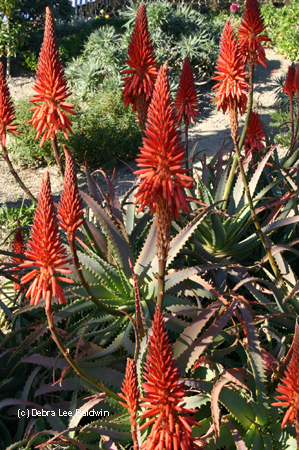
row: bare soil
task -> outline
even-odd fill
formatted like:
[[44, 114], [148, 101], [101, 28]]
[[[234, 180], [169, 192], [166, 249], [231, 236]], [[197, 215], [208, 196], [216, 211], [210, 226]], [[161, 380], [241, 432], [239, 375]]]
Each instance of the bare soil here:
[[[225, 137], [227, 144], [231, 142], [228, 116], [217, 110], [215, 104], [211, 102], [213, 95], [212, 88], [214, 82], [210, 82], [200, 87], [201, 95], [201, 105], [199, 120], [196, 124], [192, 126], [189, 132], [190, 139], [189, 150], [197, 143], [196, 150], [209, 156], [218, 151]], [[270, 122], [270, 114], [276, 111], [275, 106], [275, 88], [274, 79], [286, 73], [291, 61], [275, 53], [273, 49], [266, 49], [267, 61], [267, 69], [260, 65], [256, 70], [255, 78], [254, 107], [259, 114], [264, 124], [268, 127]], [[24, 196], [23, 192], [15, 181], [8, 168], [2, 155], [0, 155], [0, 206], [6, 202], [9, 208], [21, 205]], [[13, 102], [22, 97], [31, 97], [34, 93], [32, 86], [35, 78], [29, 73], [13, 73], [8, 83]], [[13, 164], [23, 181], [35, 196], [38, 195], [43, 174], [46, 168], [25, 168], [20, 161]], [[119, 195], [123, 195], [130, 186], [134, 179], [133, 171], [137, 164], [133, 161], [129, 163], [131, 168], [124, 164], [120, 164], [116, 167], [114, 181], [115, 179]], [[54, 165], [47, 168], [50, 174], [53, 196], [58, 199], [62, 189], [62, 183], [58, 169]], [[87, 189], [85, 173], [80, 172], [78, 176], [80, 189]], [[106, 189], [104, 178], [101, 174], [96, 174], [98, 183], [102, 188]], [[243, 117], [240, 122], [242, 125]]]

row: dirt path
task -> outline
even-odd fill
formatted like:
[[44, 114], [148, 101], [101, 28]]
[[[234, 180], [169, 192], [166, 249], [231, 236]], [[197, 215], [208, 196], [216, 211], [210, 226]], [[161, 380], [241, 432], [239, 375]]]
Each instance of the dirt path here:
[[[228, 116], [217, 110], [215, 104], [210, 102], [213, 97], [212, 90], [212, 83], [201, 88], [202, 92], [205, 91], [205, 95], [200, 97], [201, 103], [199, 122], [191, 127], [189, 149], [198, 141], [197, 151], [205, 152], [210, 155], [219, 150], [225, 137], [228, 144], [231, 140], [229, 126]], [[271, 49], [266, 49], [267, 69], [259, 65], [256, 71], [255, 79], [256, 83], [254, 97], [254, 103], [255, 111], [259, 112], [264, 125], [269, 126], [270, 114], [275, 112], [275, 88], [274, 79], [286, 73], [291, 62], [282, 56], [277, 54]], [[0, 156], [0, 204], [7, 203], [8, 207], [19, 206], [23, 198], [23, 193], [11, 175], [2, 156]], [[10, 92], [14, 101], [22, 97], [29, 97], [33, 95], [32, 86], [35, 78], [26, 76], [27, 77], [12, 77], [9, 83]], [[35, 196], [38, 195], [41, 181], [45, 168], [39, 169], [27, 169], [16, 163], [15, 167], [22, 179]], [[134, 176], [131, 170], [125, 165], [120, 165], [116, 168], [115, 179], [117, 183], [119, 195], [123, 195], [130, 185], [130, 181], [134, 180]], [[57, 200], [62, 188], [62, 184], [59, 173], [55, 166], [48, 167], [50, 174], [53, 194]], [[86, 188], [85, 175], [80, 172], [79, 177], [80, 188]], [[98, 181], [102, 188], [106, 188], [102, 175], [98, 175]], [[130, 165], [135, 169], [136, 165], [133, 161]]]

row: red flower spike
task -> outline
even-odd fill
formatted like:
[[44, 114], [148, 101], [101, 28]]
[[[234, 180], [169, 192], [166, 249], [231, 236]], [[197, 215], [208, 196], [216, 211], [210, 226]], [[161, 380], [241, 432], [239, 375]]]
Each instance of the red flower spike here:
[[36, 92], [33, 98], [28, 99], [36, 106], [30, 108], [34, 113], [30, 122], [37, 131], [37, 140], [43, 134], [40, 144], [41, 147], [47, 139], [53, 138], [60, 129], [68, 140], [68, 132], [72, 133], [71, 122], [66, 113], [76, 114], [73, 110], [74, 105], [65, 101], [70, 96], [59, 55], [58, 45], [56, 39], [54, 18], [49, 7], [46, 7], [46, 17], [44, 38], [39, 57], [38, 66], [35, 83], [33, 88]]
[[149, 33], [146, 12], [146, 6], [141, 4], [138, 10], [134, 29], [128, 49], [128, 54], [129, 58], [126, 61], [130, 68], [123, 71], [122, 74], [129, 75], [122, 79], [124, 82], [124, 87], [122, 96], [126, 107], [133, 104], [133, 111], [137, 109], [139, 122], [142, 131], [145, 126], [148, 108], [152, 95], [157, 75], [157, 68], [152, 41]]
[[251, 152], [253, 160], [259, 155], [261, 154], [262, 150], [265, 146], [266, 140], [266, 135], [262, 126], [259, 115], [258, 113], [252, 112], [251, 114], [245, 141], [244, 144], [246, 157]]
[[64, 147], [66, 165], [65, 169], [63, 191], [61, 195], [58, 210], [58, 217], [59, 223], [62, 229], [67, 232], [67, 241], [74, 240], [76, 234], [76, 230], [83, 222], [83, 208], [82, 201], [79, 195], [74, 155], [70, 151], [65, 145]]
[[134, 360], [129, 358], [127, 361], [125, 378], [123, 382], [122, 389], [122, 393], [119, 394], [120, 397], [124, 399], [125, 402], [119, 402], [127, 408], [130, 415], [131, 431], [133, 439], [134, 444], [134, 448], [138, 448], [137, 433], [137, 425], [136, 416], [139, 403], [140, 396], [140, 392], [138, 382], [136, 367]]
[[246, 110], [247, 98], [247, 91], [251, 88], [245, 78], [245, 64], [239, 50], [236, 38], [235, 38], [232, 26], [228, 18], [221, 39], [219, 55], [216, 67], [215, 74], [218, 74], [212, 79], [219, 81], [213, 88], [215, 91], [215, 99], [218, 109], [222, 108], [224, 114], [227, 109], [238, 109], [242, 115]]
[[193, 199], [183, 195], [183, 188], [192, 188], [193, 184], [193, 179], [186, 175], [187, 169], [183, 168], [185, 161], [185, 152], [180, 137], [180, 132], [178, 128], [176, 115], [173, 108], [168, 80], [166, 67], [161, 67], [159, 71], [151, 103], [148, 112], [148, 119], [143, 140], [143, 147], [140, 147], [140, 153], [137, 158], [138, 166], [143, 168], [134, 172], [142, 179], [142, 181], [137, 192], [135, 204], [140, 203], [139, 212], [149, 205], [152, 215], [156, 209], [159, 199], [165, 200], [168, 206], [170, 218], [179, 217], [179, 210], [189, 211], [189, 207], [187, 203]]
[[[24, 254], [25, 252], [25, 246], [21, 230], [18, 228], [16, 231], [15, 238], [13, 244], [13, 252], [20, 254]], [[11, 269], [15, 270], [19, 270], [19, 264], [23, 262], [23, 259], [17, 257], [13, 257], [12, 260], [13, 263], [17, 264], [17, 266]], [[14, 284], [14, 288], [15, 294], [21, 287], [20, 283], [15, 282]], [[20, 222], [18, 222], [18, 227], [21, 227], [20, 226]], [[14, 275], [15, 278], [17, 278], [17, 275]]]
[[55, 215], [54, 204], [51, 192], [50, 178], [48, 172], [45, 172], [42, 182], [37, 206], [31, 231], [31, 239], [28, 243], [28, 249], [25, 253], [28, 260], [19, 265], [19, 267], [36, 267], [22, 277], [21, 284], [24, 284], [33, 279], [25, 297], [31, 297], [30, 304], [38, 305], [41, 296], [45, 303], [46, 310], [49, 310], [51, 306], [51, 297], [57, 297], [59, 303], [66, 303], [62, 288], [57, 280], [73, 283], [73, 280], [59, 276], [54, 276], [58, 273], [71, 273], [71, 270], [64, 267], [69, 261], [64, 249], [62, 242], [59, 236], [57, 220]]
[[8, 132], [16, 134], [19, 134], [19, 131], [16, 130], [17, 124], [13, 124], [15, 119], [14, 115], [15, 115], [13, 106], [10, 95], [9, 89], [7, 85], [6, 78], [3, 70], [3, 66], [0, 61], [0, 133], [2, 144], [5, 148], [6, 142], [6, 133]]
[[184, 118], [184, 123], [189, 126], [192, 118], [195, 124], [197, 118], [195, 117], [198, 113], [199, 105], [198, 105], [196, 88], [195, 87], [193, 75], [189, 57], [187, 56], [184, 61], [184, 63], [180, 79], [180, 81], [176, 97], [174, 104], [177, 111], [179, 125]]
[[297, 95], [299, 99], [299, 62], [297, 65], [294, 81], [294, 89], [297, 94]]
[[152, 333], [149, 338], [149, 342], [143, 376], [146, 381], [143, 385], [145, 396], [142, 400], [140, 405], [147, 409], [140, 418], [150, 418], [145, 424], [140, 427], [140, 431], [148, 426], [152, 425], [149, 436], [143, 446], [143, 450], [157, 449], [178, 450], [194, 450], [207, 444], [201, 439], [192, 437], [192, 425], [201, 426], [191, 416], [196, 410], [187, 409], [182, 402], [187, 393], [182, 382], [180, 382], [180, 373], [173, 356], [171, 344], [165, 328], [161, 311], [158, 305], [156, 310], [151, 329]]
[[277, 387], [277, 391], [283, 395], [275, 396], [279, 402], [273, 403], [272, 402], [272, 406], [276, 406], [278, 407], [285, 406], [289, 407], [284, 417], [281, 426], [282, 430], [288, 421], [291, 425], [295, 419], [296, 426], [297, 436], [299, 435], [299, 380], [298, 376], [299, 368], [299, 326], [296, 327], [293, 344], [292, 346], [293, 348], [291, 359], [284, 374], [284, 378], [281, 378], [279, 386]]
[[240, 50], [245, 59], [245, 63], [248, 63], [252, 65], [260, 63], [266, 68], [266, 58], [264, 49], [260, 41], [270, 41], [270, 38], [266, 35], [260, 35], [266, 28], [262, 19], [259, 6], [257, 0], [246, 0], [245, 8], [240, 27], [238, 31]]
[[[295, 81], [296, 71], [293, 63], [289, 66], [288, 71], [286, 77], [285, 83], [283, 89], [283, 93], [289, 96], [290, 100], [292, 100], [295, 93]], [[299, 73], [298, 76], [299, 78]]]

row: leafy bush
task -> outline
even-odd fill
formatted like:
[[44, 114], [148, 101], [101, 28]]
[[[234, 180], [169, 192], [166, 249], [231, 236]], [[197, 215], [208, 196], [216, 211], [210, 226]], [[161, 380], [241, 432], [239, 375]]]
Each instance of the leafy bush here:
[[[79, 164], [84, 163], [84, 156], [91, 165], [101, 166], [105, 168], [113, 168], [119, 159], [127, 160], [135, 156], [141, 141], [141, 133], [135, 119], [135, 115], [123, 105], [120, 90], [116, 90], [110, 85], [111, 90], [101, 91], [95, 96], [89, 99], [80, 107], [78, 102], [76, 106], [77, 115], [71, 117], [73, 133], [68, 142], [60, 131], [58, 140], [61, 144], [68, 143], [74, 153]], [[46, 141], [41, 149], [38, 142], [35, 138], [36, 132], [28, 122], [31, 118], [32, 112], [28, 110], [30, 104], [25, 100], [20, 100], [16, 106], [16, 116], [21, 134], [10, 142], [9, 149], [14, 158], [20, 159], [24, 164], [31, 165], [50, 163], [54, 162], [50, 140]]]
[[261, 6], [261, 12], [266, 26], [267, 24], [267, 32], [274, 46], [276, 51], [291, 59], [296, 61], [299, 60], [299, 27], [298, 23], [299, 9], [299, 0], [293, 0], [290, 4], [278, 9], [271, 3], [263, 3]]

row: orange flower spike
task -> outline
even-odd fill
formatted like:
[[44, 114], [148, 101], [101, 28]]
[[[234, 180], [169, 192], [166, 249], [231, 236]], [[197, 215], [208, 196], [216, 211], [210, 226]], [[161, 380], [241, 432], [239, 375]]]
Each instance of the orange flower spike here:
[[152, 41], [149, 33], [146, 12], [146, 6], [141, 4], [138, 10], [134, 29], [128, 49], [128, 58], [126, 61], [130, 68], [123, 71], [122, 74], [127, 75], [123, 80], [124, 84], [123, 92], [122, 96], [126, 107], [133, 104], [133, 111], [137, 109], [140, 126], [144, 130], [146, 120], [148, 107], [151, 99], [157, 75], [157, 68]]
[[222, 108], [224, 114], [228, 108], [238, 108], [241, 114], [245, 113], [247, 102], [247, 95], [246, 95], [250, 88], [249, 84], [246, 80], [245, 64], [241, 55], [240, 54], [237, 41], [234, 35], [233, 29], [229, 19], [228, 19], [224, 28], [221, 39], [219, 55], [216, 67], [215, 74], [218, 75], [212, 78], [218, 82], [213, 88], [215, 91], [215, 99], [218, 109]]
[[192, 118], [195, 124], [197, 118], [195, 117], [198, 113], [199, 106], [198, 104], [196, 88], [195, 87], [193, 75], [189, 57], [187, 56], [184, 61], [184, 63], [180, 79], [180, 81], [176, 97], [174, 104], [177, 111], [178, 119], [178, 123], [180, 124], [184, 118], [184, 123], [189, 126]]
[[125, 402], [119, 402], [127, 408], [130, 415], [131, 431], [134, 444], [134, 448], [138, 449], [137, 432], [137, 425], [136, 416], [140, 398], [140, 392], [138, 382], [136, 367], [135, 363], [133, 359], [128, 358], [127, 361], [125, 378], [123, 382], [122, 388], [122, 392], [118, 395], [123, 398]]
[[37, 131], [37, 140], [43, 134], [40, 144], [41, 148], [45, 141], [58, 134], [58, 130], [62, 131], [66, 139], [68, 139], [68, 132], [72, 133], [71, 122], [66, 113], [76, 114], [73, 109], [74, 105], [65, 101], [66, 98], [70, 96], [59, 55], [58, 47], [55, 32], [55, 26], [53, 14], [48, 6], [46, 9], [46, 18], [44, 38], [39, 57], [38, 66], [34, 88], [36, 93], [33, 98], [28, 99], [36, 106], [30, 108], [34, 113], [30, 122]]
[[261, 153], [262, 149], [265, 147], [266, 139], [266, 135], [261, 123], [260, 118], [258, 113], [252, 112], [250, 118], [247, 132], [246, 137], [244, 144], [245, 150], [245, 154], [247, 157], [248, 153], [252, 153], [252, 157], [255, 161], [256, 156]]
[[297, 434], [297, 442], [299, 442], [299, 380], [298, 376], [299, 370], [299, 327], [297, 324], [295, 331], [294, 338], [292, 346], [292, 354], [291, 359], [284, 374], [284, 377], [279, 381], [281, 382], [277, 388], [277, 391], [283, 395], [275, 396], [279, 402], [272, 403], [272, 406], [282, 407], [283, 406], [287, 406], [289, 407], [282, 421], [281, 428], [283, 429], [287, 422], [289, 422], [291, 426], [295, 419], [296, 430]]
[[141, 399], [140, 405], [146, 409], [141, 418], [151, 418], [140, 427], [140, 431], [152, 425], [149, 436], [141, 449], [147, 450], [160, 448], [170, 450], [194, 450], [207, 444], [201, 439], [192, 437], [192, 425], [201, 426], [189, 415], [196, 412], [196, 410], [187, 409], [182, 402], [187, 393], [182, 382], [180, 382], [180, 373], [174, 358], [170, 341], [165, 328], [161, 311], [158, 305], [156, 310], [151, 329], [152, 333], [149, 338], [147, 353], [143, 376], [146, 381], [143, 386], [145, 397]]
[[67, 232], [68, 241], [73, 240], [76, 234], [76, 229], [84, 222], [83, 215], [84, 215], [82, 201], [79, 194], [74, 156], [68, 148], [64, 146], [65, 159], [66, 163], [63, 191], [61, 195], [58, 211], [58, 217], [59, 223], [62, 229]]
[[56, 276], [57, 273], [67, 274], [73, 272], [69, 269], [64, 267], [69, 261], [64, 249], [63, 244], [59, 236], [57, 220], [55, 215], [54, 204], [51, 192], [50, 178], [48, 172], [46, 171], [43, 178], [37, 206], [32, 227], [30, 240], [28, 243], [28, 249], [25, 253], [28, 260], [19, 265], [19, 267], [36, 267], [21, 278], [21, 284], [24, 284], [33, 279], [25, 297], [31, 297], [30, 304], [38, 305], [40, 298], [44, 299], [46, 309], [50, 310], [52, 297], [57, 297], [59, 303], [66, 303], [63, 291], [57, 280], [73, 283], [73, 280], [60, 276]]
[[137, 158], [138, 166], [143, 168], [134, 172], [137, 175], [142, 179], [136, 197], [135, 204], [140, 203], [139, 211], [143, 210], [147, 205], [150, 207], [152, 215], [155, 211], [159, 200], [166, 200], [170, 216], [179, 218], [179, 210], [190, 212], [188, 204], [192, 199], [183, 195], [183, 188], [192, 188], [193, 184], [193, 179], [186, 175], [187, 169], [183, 168], [185, 161], [185, 152], [180, 137], [180, 132], [178, 128], [176, 115], [173, 108], [167, 74], [167, 68], [162, 66], [159, 71], [152, 99], [148, 112], [148, 119], [144, 133], [143, 143], [143, 147], [140, 147], [140, 153]]
[[265, 51], [260, 41], [270, 41], [270, 38], [266, 35], [260, 35], [266, 28], [262, 19], [258, 2], [257, 0], [246, 0], [245, 9], [239, 30], [238, 30], [240, 50], [245, 59], [245, 63], [248, 63], [252, 65], [260, 63], [266, 68], [266, 60]]
[[17, 124], [13, 124], [15, 119], [15, 115], [13, 105], [11, 99], [9, 90], [4, 72], [2, 63], [0, 61], [0, 129], [1, 143], [5, 148], [6, 142], [6, 133], [8, 132], [16, 134], [20, 132], [16, 130]]
[[[16, 231], [15, 238], [13, 244], [13, 252], [20, 254], [24, 254], [25, 252], [25, 246], [21, 230], [20, 229], [20, 223], [18, 220], [18, 227]], [[13, 257], [12, 260], [13, 264], [14, 263], [18, 265], [12, 269], [14, 270], [19, 270], [19, 264], [23, 262], [23, 259], [17, 257]], [[15, 294], [21, 287], [20, 283], [15, 282], [14, 284], [14, 288]], [[17, 275], [14, 275], [15, 278], [17, 278]]]

